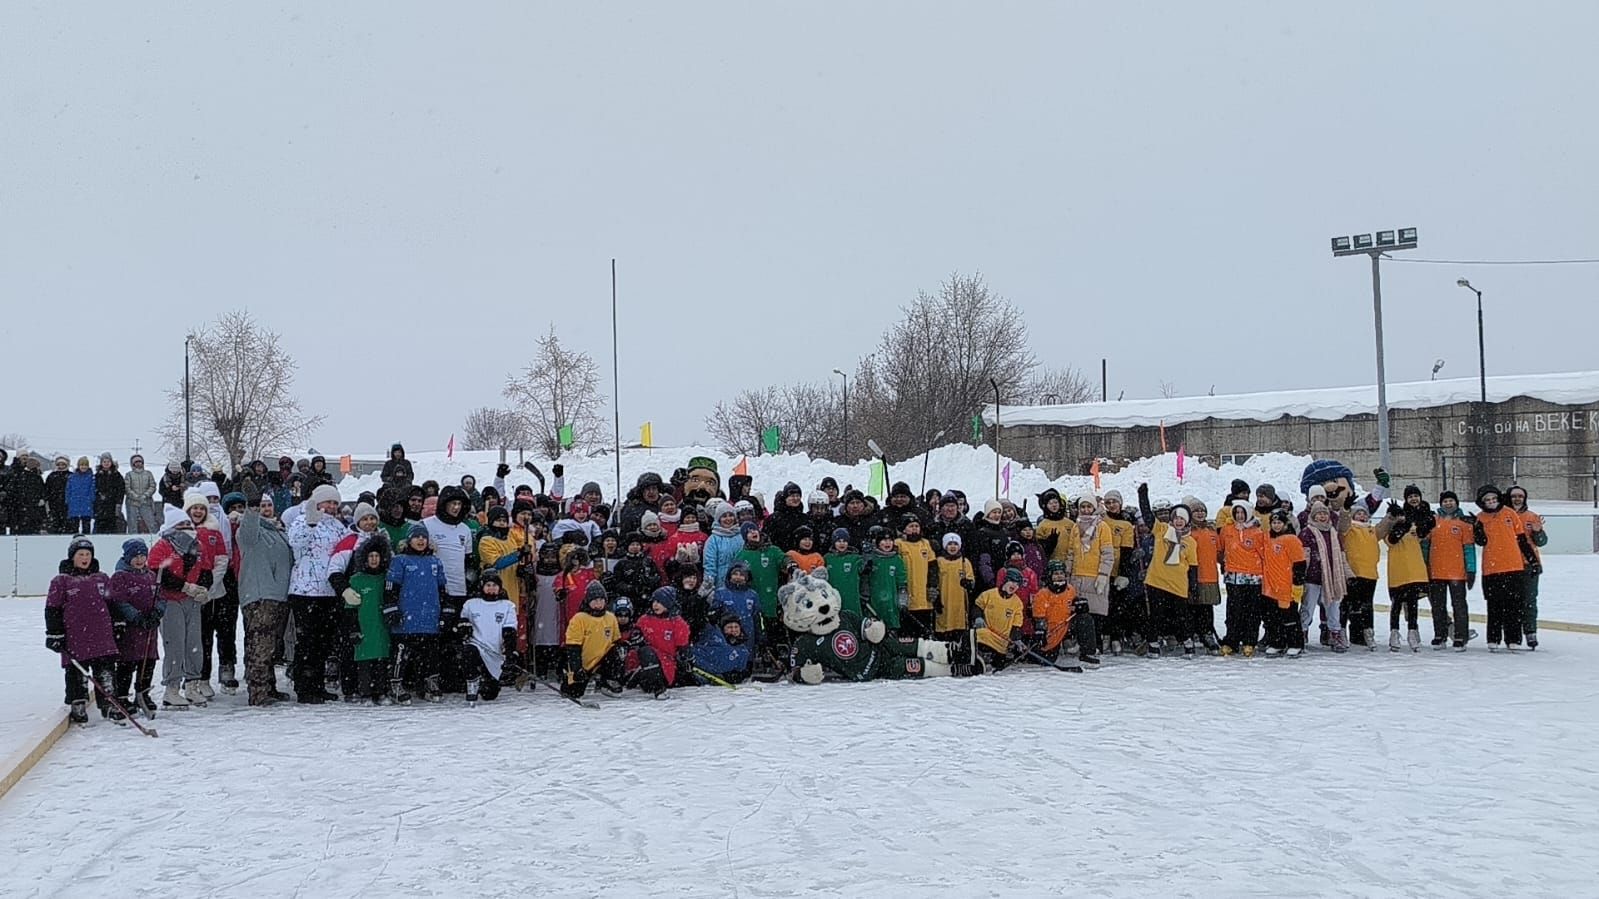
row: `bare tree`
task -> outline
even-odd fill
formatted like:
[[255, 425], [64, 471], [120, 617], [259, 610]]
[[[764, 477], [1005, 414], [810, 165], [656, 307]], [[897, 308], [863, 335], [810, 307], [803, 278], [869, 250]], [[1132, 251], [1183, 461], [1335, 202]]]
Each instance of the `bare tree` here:
[[[932, 294], [923, 292], [905, 311], [902, 319], [883, 334], [876, 351], [861, 361], [851, 382], [850, 410], [852, 438], [863, 444], [868, 437], [876, 438], [891, 455], [910, 455], [926, 449], [937, 431], [957, 439], [969, 433], [972, 416], [995, 397], [993, 384], [997, 382], [1002, 403], [1020, 402], [1038, 364], [1028, 345], [1026, 326], [1018, 309], [989, 289], [979, 273], [967, 276], [955, 273]], [[856, 447], [846, 447], [842, 458], [850, 458]]]
[[481, 407], [468, 412], [463, 427], [463, 450], [500, 450], [531, 445], [525, 424], [520, 414], [512, 410]]
[[600, 442], [604, 435], [604, 427], [598, 413], [602, 400], [599, 367], [587, 353], [567, 349], [562, 344], [552, 323], [547, 334], [538, 339], [534, 359], [520, 375], [509, 378], [503, 393], [513, 404], [523, 420], [529, 441], [552, 459], [560, 454], [559, 432], [562, 426], [572, 426], [575, 447]]
[[775, 426], [780, 429], [782, 450], [821, 455], [836, 451], [843, 429], [841, 393], [831, 385], [799, 384], [783, 387], [768, 387], [763, 390], [745, 390], [729, 401], [718, 402], [705, 423], [707, 434], [727, 453], [757, 454], [761, 447], [761, 436], [766, 428]]
[[1035, 372], [1022, 391], [1018, 400], [1012, 401], [1015, 405], [1073, 404], [1093, 401], [1097, 392], [1094, 387], [1082, 373], [1074, 367], [1048, 368], [1041, 365]]
[[1159, 386], [1160, 393], [1163, 398], [1175, 398], [1178, 394], [1178, 389], [1175, 383], [1164, 380], [1161, 380]]
[[0, 449], [4, 449], [10, 453], [26, 450], [29, 446], [29, 440], [23, 435], [16, 432], [9, 432], [11, 433], [0, 434]]
[[[324, 418], [306, 416], [292, 391], [296, 362], [279, 347], [280, 335], [258, 325], [245, 310], [225, 313], [209, 326], [190, 334], [193, 460], [227, 467], [231, 470], [271, 452], [303, 447]], [[176, 456], [185, 452], [185, 407], [184, 386], [181, 380], [168, 394], [171, 411], [160, 431], [165, 447]]]

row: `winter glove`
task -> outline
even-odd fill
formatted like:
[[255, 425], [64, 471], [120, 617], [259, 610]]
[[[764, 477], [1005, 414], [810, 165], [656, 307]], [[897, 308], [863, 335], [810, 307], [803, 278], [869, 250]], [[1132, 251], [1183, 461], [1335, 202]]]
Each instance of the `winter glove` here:
[[209, 570], [203, 570], [197, 575], [195, 584], [204, 590], [208, 590], [214, 585], [215, 581], [213, 572]]
[[1110, 580], [1108, 575], [1103, 575], [1096, 576], [1095, 583], [1095, 593], [1098, 595], [1106, 595], [1108, 591]]
[[1476, 577], [1476, 572], [1467, 572], [1467, 585], [1468, 591], [1475, 587]]
[[985, 629], [987, 626], [986, 619], [980, 616], [979, 616], [974, 620], [972, 625], [974, 629], [979, 630]]
[[1388, 472], [1382, 467], [1374, 469], [1374, 475], [1379, 485], [1385, 489], [1391, 487], [1391, 478]]
[[472, 623], [466, 620], [461, 620], [455, 623], [455, 636], [460, 642], [464, 643], [470, 640], [475, 632]]
[[128, 622], [123, 620], [112, 620], [112, 626], [114, 638], [120, 645], [124, 641]]
[[387, 599], [381, 613], [385, 627], [392, 631], [401, 624], [402, 619], [400, 609], [397, 602], [391, 604]]
[[896, 594], [896, 607], [902, 611], [908, 608], [908, 591], [905, 589], [899, 589]]
[[511, 466], [506, 463], [500, 463], [496, 469], [496, 479], [503, 479], [509, 475], [511, 471]]
[[962, 577], [959, 582], [962, 587], [967, 591], [970, 592], [975, 589], [975, 582], [970, 578]]
[[814, 685], [821, 684], [825, 676], [825, 671], [819, 663], [812, 661], [804, 664], [797, 671], [798, 679], [805, 684]]
[[1485, 546], [1487, 542], [1486, 534], [1482, 520], [1473, 520], [1473, 528], [1474, 544], [1481, 546]]
[[314, 527], [318, 525], [325, 515], [320, 510], [316, 505], [312, 505], [303, 513], [303, 518], [307, 525]]
[[520, 654], [514, 650], [506, 653], [502, 666], [502, 674], [513, 674], [522, 671], [524, 667]]
[[635, 628], [627, 633], [624, 638], [625, 645], [632, 648], [642, 647], [644, 643], [642, 632]]
[[1073, 599], [1072, 608], [1074, 614], [1085, 613], [1089, 613], [1089, 601], [1084, 598]]
[[881, 642], [887, 634], [887, 628], [883, 621], [873, 618], [863, 620], [862, 629], [862, 635], [870, 642], [875, 644]]
[[1130, 583], [1129, 578], [1123, 576], [1119, 576], [1114, 579], [1114, 585], [1117, 590], [1126, 590]]
[[361, 595], [353, 589], [346, 587], [341, 594], [346, 605], [352, 607], [360, 607], [362, 600]]
[[[552, 474], [556, 477], [564, 477], [564, 465], [557, 463], [552, 466]], [[532, 466], [530, 462], [528, 466]]]
[[1048, 634], [1048, 624], [1047, 619], [1040, 617], [1033, 619], [1033, 624], [1034, 638], [1041, 644], [1045, 642]]
[[65, 634], [46, 634], [45, 644], [46, 648], [52, 652], [57, 653], [65, 653], [67, 649], [66, 638]]

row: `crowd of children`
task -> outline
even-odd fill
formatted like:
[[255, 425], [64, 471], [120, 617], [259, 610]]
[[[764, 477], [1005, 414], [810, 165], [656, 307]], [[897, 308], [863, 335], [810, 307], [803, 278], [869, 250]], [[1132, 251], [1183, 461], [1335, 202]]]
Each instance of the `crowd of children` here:
[[[770, 507], [748, 478], [733, 477], [723, 492], [712, 459], [697, 458], [667, 481], [650, 472], [613, 506], [593, 482], [566, 498], [560, 465], [551, 484], [530, 464], [541, 488], [504, 486], [511, 468], [501, 465], [493, 486], [414, 484], [399, 446], [378, 491], [347, 505], [327, 478], [284, 494], [293, 463], [276, 479], [257, 463], [236, 480], [194, 482], [165, 511], [158, 541], [126, 540], [109, 577], [86, 535], [72, 538], [46, 602], [46, 646], [61, 655], [73, 720], [84, 722], [91, 693], [104, 716], [155, 715], [155, 661], [163, 659], [161, 708], [203, 707], [220, 689], [236, 690], [237, 619], [243, 606], [247, 690], [252, 707], [283, 701], [274, 665], [287, 666], [297, 702], [405, 703], [461, 694], [472, 704], [543, 682], [578, 702], [591, 688], [612, 695], [634, 688], [659, 697], [672, 688], [788, 675], [791, 637], [782, 620], [777, 590], [794, 572], [825, 573], [844, 611], [877, 622], [897, 636], [969, 640], [989, 670], [1020, 663], [1098, 665], [1101, 653], [1147, 655], [1300, 656], [1314, 632], [1332, 653], [1377, 646], [1372, 599], [1386, 546], [1390, 650], [1419, 649], [1418, 604], [1430, 600], [1434, 647], [1463, 650], [1472, 638], [1465, 597], [1482, 572], [1490, 648], [1537, 647], [1537, 584], [1544, 533], [1523, 489], [1481, 488], [1473, 516], [1446, 490], [1434, 510], [1414, 485], [1386, 503], [1387, 476], [1365, 498], [1311, 484], [1299, 513], [1270, 486], [1235, 481], [1214, 522], [1198, 497], [1154, 503], [1143, 485], [1132, 510], [1115, 489], [1069, 501], [1051, 488], [1038, 496], [1038, 519], [1007, 500], [989, 500], [973, 515], [960, 491], [914, 493], [895, 483], [883, 502], [825, 479], [808, 493], [792, 482], [777, 490]], [[1221, 633], [1213, 613], [1226, 599]]]

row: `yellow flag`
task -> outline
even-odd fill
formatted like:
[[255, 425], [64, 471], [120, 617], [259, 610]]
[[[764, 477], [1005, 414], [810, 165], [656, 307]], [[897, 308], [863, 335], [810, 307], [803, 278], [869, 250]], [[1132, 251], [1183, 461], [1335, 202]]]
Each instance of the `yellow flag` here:
[[641, 435], [640, 442], [643, 447], [648, 448], [653, 447], [652, 422], [645, 422], [641, 427]]

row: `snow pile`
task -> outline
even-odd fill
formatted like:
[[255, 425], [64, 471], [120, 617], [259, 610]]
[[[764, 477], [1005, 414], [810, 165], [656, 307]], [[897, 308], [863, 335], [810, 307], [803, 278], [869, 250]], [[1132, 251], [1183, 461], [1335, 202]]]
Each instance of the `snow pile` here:
[[[1188, 494], [1202, 499], [1213, 513], [1235, 477], [1254, 485], [1271, 482], [1281, 495], [1303, 502], [1298, 490], [1300, 475], [1312, 458], [1284, 453], [1258, 454], [1243, 464], [1212, 468], [1193, 457], [1184, 458], [1184, 481], [1177, 480], [1175, 452], [1133, 462], [1120, 471], [1101, 474], [1101, 491], [1117, 489], [1130, 504], [1141, 481], [1149, 483], [1152, 499], [1175, 501]], [[950, 444], [900, 462], [891, 460], [888, 483], [904, 480], [921, 495], [923, 463], [927, 464], [926, 487], [963, 490], [975, 507], [996, 494], [996, 453], [987, 445]], [[864, 491], [870, 482], [870, 461], [844, 465], [798, 453], [746, 458], [754, 486], [768, 501], [790, 480], [810, 492], [826, 475], [835, 478], [842, 489], [852, 485]], [[621, 468], [623, 493], [646, 471], [655, 471], [665, 478], [695, 455], [716, 459], [724, 486], [739, 458], [713, 448], [691, 446], [674, 448], [624, 449]], [[1045, 471], [1000, 458], [1000, 494], [1037, 511], [1036, 495], [1052, 485], [1068, 498], [1092, 491], [1092, 477], [1072, 475], [1051, 479]], [[410, 454], [417, 481], [434, 480], [441, 485], [457, 484], [465, 474], [474, 476], [480, 489], [492, 483], [499, 456], [495, 451], [457, 453], [452, 460], [437, 452]], [[558, 461], [564, 465], [567, 496], [575, 496], [586, 481], [597, 482], [608, 500], [616, 495], [615, 456], [609, 453], [590, 457], [569, 454]], [[346, 501], [382, 487], [377, 473], [345, 478], [338, 486]], [[506, 482], [511, 488], [525, 483], [538, 490], [538, 482], [511, 457], [513, 472]], [[548, 480], [554, 461], [532, 459]], [[1004, 491], [1003, 467], [1011, 465], [1009, 492]]]
[[[1207, 419], [1271, 421], [1283, 416], [1296, 416], [1319, 420], [1337, 420], [1351, 415], [1374, 414], [1377, 407], [1376, 385], [1294, 390], [1216, 396], [1200, 396], [1041, 406], [1003, 406], [1000, 410], [1000, 425], [1030, 425], [1124, 427], [1170, 425]], [[1578, 405], [1599, 402], [1599, 371], [1493, 377], [1486, 378], [1488, 400], [1497, 404], [1522, 395], [1553, 403]], [[1392, 383], [1387, 386], [1387, 401], [1390, 408], [1417, 409], [1480, 401], [1482, 387], [1477, 377], [1431, 381]], [[981, 414], [986, 425], [995, 423], [995, 407], [990, 403]]]

